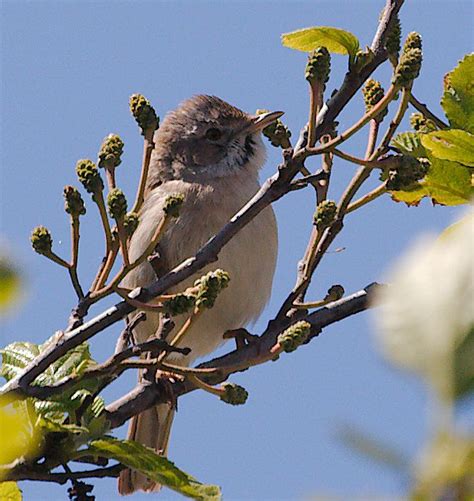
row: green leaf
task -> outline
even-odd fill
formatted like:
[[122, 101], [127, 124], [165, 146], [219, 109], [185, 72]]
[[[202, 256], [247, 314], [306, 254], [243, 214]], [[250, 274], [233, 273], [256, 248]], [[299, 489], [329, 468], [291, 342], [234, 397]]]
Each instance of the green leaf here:
[[426, 151], [422, 144], [421, 139], [421, 134], [417, 132], [405, 132], [399, 134], [392, 140], [391, 145], [402, 153], [402, 154], [407, 155], [414, 157], [426, 157]]
[[0, 499], [3, 501], [22, 501], [22, 493], [18, 486], [16, 482], [10, 481], [5, 482], [0, 482]]
[[424, 147], [430, 151], [431, 155], [437, 158], [447, 160], [458, 162], [467, 166], [474, 167], [474, 136], [466, 131], [456, 129], [435, 131], [421, 136], [421, 141]]
[[447, 116], [452, 127], [465, 130], [474, 134], [474, 54], [466, 55], [456, 68], [445, 76], [444, 83], [444, 92], [441, 101], [441, 105]]
[[349, 32], [337, 28], [320, 26], [302, 29], [293, 32], [282, 34], [282, 44], [287, 47], [306, 52], [310, 52], [318, 47], [323, 46], [327, 48], [329, 52], [341, 54], [346, 54], [354, 58], [360, 47], [359, 41], [356, 36]]
[[457, 399], [463, 398], [473, 393], [474, 391], [474, 325], [470, 331], [462, 341], [456, 348], [454, 358], [454, 392]]
[[127, 440], [119, 440], [109, 437], [92, 441], [89, 448], [81, 452], [81, 455], [99, 455], [110, 459], [114, 459], [126, 466], [142, 473], [151, 479], [185, 496], [200, 500], [216, 500], [221, 498], [220, 489], [216, 486], [202, 484], [188, 474], [179, 469], [170, 461], [166, 458], [158, 455], [150, 448], [144, 446], [136, 442]]

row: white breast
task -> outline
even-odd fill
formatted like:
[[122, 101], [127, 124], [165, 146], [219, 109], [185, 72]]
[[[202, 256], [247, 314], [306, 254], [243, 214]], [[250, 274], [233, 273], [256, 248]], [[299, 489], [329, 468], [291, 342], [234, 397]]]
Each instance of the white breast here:
[[[223, 342], [222, 335], [226, 330], [239, 328], [258, 317], [270, 296], [277, 255], [277, 230], [273, 210], [268, 206], [222, 249], [216, 262], [178, 286], [173, 292], [181, 291], [193, 283], [195, 279], [211, 270], [222, 268], [230, 274], [231, 280], [228, 288], [221, 293], [213, 308], [204, 312], [192, 327], [181, 345], [190, 347], [192, 352], [183, 363], [187, 363], [212, 351]], [[206, 184], [188, 183], [176, 180], [167, 182], [155, 189], [148, 197], [143, 208], [139, 227], [133, 236], [130, 247], [130, 256], [132, 260], [139, 256], [148, 243], [153, 231], [163, 214], [162, 207], [167, 195], [181, 193], [186, 197], [180, 216], [166, 233], [160, 243], [161, 250], [168, 265], [173, 267], [194, 254], [256, 193], [259, 187], [256, 175], [241, 174], [213, 179]], [[128, 287], [145, 286], [155, 278], [149, 263], [145, 263], [125, 279], [124, 285]], [[147, 322], [141, 324], [137, 337], [142, 341], [154, 333], [158, 325], [158, 316], [147, 313]], [[185, 318], [175, 318], [177, 329]]]

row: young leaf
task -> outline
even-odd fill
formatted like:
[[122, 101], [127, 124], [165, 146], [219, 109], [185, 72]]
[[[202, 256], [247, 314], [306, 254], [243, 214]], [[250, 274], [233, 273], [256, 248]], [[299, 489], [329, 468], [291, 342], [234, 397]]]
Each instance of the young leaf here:
[[0, 249], [0, 315], [17, 302], [15, 301], [19, 298], [21, 289], [21, 279], [19, 274], [15, 267], [9, 258], [4, 254], [2, 249]]
[[220, 499], [220, 489], [216, 486], [202, 484], [188, 474], [179, 469], [170, 461], [164, 457], [158, 455], [151, 449], [136, 442], [125, 440], [119, 440], [107, 437], [101, 439], [92, 441], [89, 448], [81, 452], [81, 455], [97, 455], [111, 459], [114, 459], [126, 466], [141, 472], [151, 479], [183, 495], [194, 499], [210, 501]]
[[321, 46], [326, 47], [329, 52], [341, 54], [346, 54], [354, 58], [360, 47], [359, 41], [356, 36], [349, 32], [337, 28], [320, 26], [302, 29], [288, 33], [282, 34], [282, 44], [287, 47], [305, 52], [309, 52]]
[[0, 482], [0, 499], [3, 501], [22, 501], [22, 493], [18, 486], [16, 482], [10, 481], [5, 482]]
[[421, 136], [421, 141], [424, 147], [430, 151], [431, 155], [437, 158], [446, 160], [455, 161], [474, 168], [474, 135], [462, 130], [455, 129], [445, 130], [435, 131]]
[[441, 101], [441, 105], [447, 116], [452, 127], [462, 129], [474, 134], [474, 97], [473, 86], [474, 64], [474, 54], [466, 55], [456, 68], [445, 76], [444, 83], [444, 92]]
[[406, 132], [398, 134], [392, 141], [390, 145], [400, 151], [400, 153], [414, 157], [426, 157], [426, 151], [421, 142], [421, 134], [417, 132]]

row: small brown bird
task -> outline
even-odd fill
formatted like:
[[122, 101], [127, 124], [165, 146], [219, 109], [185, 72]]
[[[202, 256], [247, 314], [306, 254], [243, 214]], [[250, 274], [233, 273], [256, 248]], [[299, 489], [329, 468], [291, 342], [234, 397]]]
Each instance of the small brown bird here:
[[[155, 229], [163, 216], [163, 204], [168, 195], [179, 193], [185, 196], [179, 217], [164, 234], [159, 244], [160, 268], [165, 273], [187, 258], [191, 257], [237, 213], [259, 189], [258, 172], [265, 160], [265, 149], [260, 132], [284, 113], [276, 112], [256, 116], [247, 114], [214, 96], [198, 95], [182, 103], [178, 109], [168, 114], [154, 136], [155, 146], [151, 161], [144, 204], [140, 213], [140, 223], [131, 240], [129, 251], [131, 261], [137, 259], [149, 244]], [[270, 295], [277, 254], [277, 228], [273, 210], [268, 206], [223, 248], [216, 263], [202, 270], [169, 293], [182, 291], [206, 272], [220, 268], [228, 272], [231, 279], [228, 287], [221, 292], [214, 307], [202, 313], [187, 333], [181, 345], [192, 348], [189, 356], [171, 355], [166, 359], [175, 364], [188, 366], [197, 358], [212, 352], [223, 342], [223, 334], [228, 330], [239, 328], [258, 317]], [[154, 449], [165, 456], [175, 408], [168, 404], [160, 404], [131, 419], [128, 437]], [[161, 487], [143, 475], [133, 470], [123, 470], [119, 479], [119, 493], [130, 494], [137, 490], [156, 491]], [[149, 285], [155, 278], [155, 273], [149, 263], [145, 262], [129, 274], [122, 285], [129, 288]], [[147, 320], [136, 327], [135, 334], [138, 342], [143, 342], [155, 334], [159, 326], [159, 315], [147, 312]], [[177, 331], [186, 319], [186, 314], [174, 318]]]

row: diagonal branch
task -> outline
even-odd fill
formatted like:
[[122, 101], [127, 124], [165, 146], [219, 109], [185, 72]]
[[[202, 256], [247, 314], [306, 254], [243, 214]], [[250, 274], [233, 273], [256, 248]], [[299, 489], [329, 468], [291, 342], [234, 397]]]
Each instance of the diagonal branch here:
[[[250, 367], [268, 360], [268, 354], [277, 341], [278, 335], [292, 323], [298, 320], [307, 320], [311, 325], [311, 333], [308, 342], [321, 333], [322, 329], [334, 323], [365, 310], [371, 306], [370, 301], [375, 290], [380, 286], [374, 283], [355, 293], [332, 303], [310, 314], [300, 309], [297, 317], [282, 323], [276, 321], [270, 322], [263, 334], [259, 337], [257, 342], [249, 344], [220, 357], [215, 358], [198, 366], [199, 369], [220, 369], [220, 371], [207, 376], [200, 376], [202, 380], [210, 384], [215, 384], [225, 381], [230, 374], [243, 371]], [[132, 391], [106, 407], [106, 416], [112, 428], [120, 426], [133, 416], [159, 403], [164, 403], [169, 397], [169, 393], [163, 392], [160, 384], [146, 381], [138, 384]], [[179, 396], [196, 389], [195, 385], [186, 380], [172, 382], [173, 395]]]

